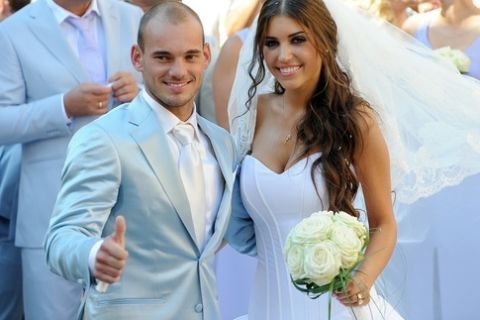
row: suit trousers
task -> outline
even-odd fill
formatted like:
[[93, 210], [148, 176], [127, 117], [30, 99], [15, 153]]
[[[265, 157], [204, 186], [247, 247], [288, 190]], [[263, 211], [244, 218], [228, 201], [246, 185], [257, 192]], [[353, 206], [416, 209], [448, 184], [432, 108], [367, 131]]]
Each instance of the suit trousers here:
[[13, 240], [1, 240], [0, 243], [0, 320], [21, 320], [23, 312], [22, 293], [21, 262], [20, 249], [14, 246]]
[[[77, 313], [80, 305], [83, 290], [81, 286], [74, 282], [68, 281], [50, 271], [46, 263], [45, 250], [38, 248], [21, 248], [23, 283], [23, 289], [25, 320], [68, 320], [75, 319]], [[37, 297], [42, 297], [41, 302]]]

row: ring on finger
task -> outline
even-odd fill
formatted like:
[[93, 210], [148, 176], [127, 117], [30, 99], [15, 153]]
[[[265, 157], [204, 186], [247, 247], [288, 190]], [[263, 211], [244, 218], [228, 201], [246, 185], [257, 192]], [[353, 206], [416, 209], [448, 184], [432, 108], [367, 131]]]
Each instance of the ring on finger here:
[[102, 109], [103, 107], [103, 103], [104, 102], [100, 101], [98, 103], [98, 109]]

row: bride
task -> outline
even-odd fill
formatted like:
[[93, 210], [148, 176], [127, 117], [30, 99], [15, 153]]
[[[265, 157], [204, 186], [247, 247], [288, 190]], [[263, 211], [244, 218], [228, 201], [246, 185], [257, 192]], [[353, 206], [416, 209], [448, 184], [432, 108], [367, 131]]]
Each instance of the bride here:
[[[391, 167], [397, 199], [407, 203], [437, 191], [446, 185], [445, 181], [459, 181], [469, 174], [480, 171], [478, 161], [480, 154], [478, 130], [460, 130], [455, 121], [479, 124], [478, 115], [468, 108], [447, 125], [441, 127], [442, 133], [456, 132], [455, 145], [477, 151], [475, 164], [467, 162], [460, 173], [442, 163], [431, 162], [428, 169], [435, 172], [435, 182], [424, 173], [427, 164], [415, 161], [438, 155], [437, 144], [426, 144], [437, 124], [426, 121], [429, 110], [421, 107], [438, 105], [442, 112], [435, 120], [446, 120], [453, 106], [442, 104], [443, 92], [430, 92], [427, 98], [420, 88], [410, 88], [422, 78], [412, 70], [403, 73], [404, 64], [397, 67], [388, 54], [402, 47], [412, 61], [438, 76], [428, 83], [435, 89], [435, 81], [453, 77], [453, 68], [431, 60], [429, 53], [405, 40], [379, 52], [384, 40], [381, 35], [371, 38], [371, 22], [337, 0], [286, 0], [282, 1], [268, 0], [262, 5], [252, 49], [247, 44], [243, 50], [253, 50], [253, 60], [248, 69], [251, 79], [248, 91], [236, 82], [233, 87], [234, 98], [230, 100], [230, 125], [240, 153], [245, 154], [236, 184], [232, 219], [226, 238], [238, 251], [257, 255], [258, 263], [248, 316], [249, 320], [326, 319], [328, 307], [328, 296], [324, 295], [314, 301], [298, 291], [291, 285], [283, 254], [283, 246], [288, 233], [300, 220], [319, 210], [345, 211], [359, 218], [357, 199], [363, 198], [369, 229], [373, 230], [365, 259], [354, 276], [345, 293], [337, 293], [333, 302], [332, 319], [401, 319], [397, 312], [375, 292], [374, 283], [388, 261], [396, 243], [396, 227], [391, 198]], [[480, 100], [473, 90], [456, 98], [456, 103], [471, 107]], [[401, 116], [416, 120], [417, 130], [398, 125]], [[455, 87], [456, 93], [478, 86], [465, 80], [458, 80], [462, 86]], [[410, 145], [403, 144], [403, 130], [408, 130]], [[384, 135], [394, 156], [390, 162]], [[395, 30], [388, 30], [383, 37], [388, 39]], [[450, 143], [444, 143], [442, 151], [448, 150]], [[245, 110], [239, 101], [247, 101]], [[412, 174], [424, 179], [412, 180]], [[385, 69], [385, 62], [394, 63]], [[237, 74], [237, 81], [246, 81]], [[400, 112], [399, 103], [406, 104]], [[242, 97], [242, 92], [249, 92], [247, 97]], [[387, 82], [396, 87], [392, 91]]]
[[290, 229], [302, 219], [319, 210], [345, 211], [356, 217], [360, 215], [354, 204], [355, 195], [361, 185], [368, 215], [368, 224], [372, 231], [365, 259], [349, 284], [346, 292], [336, 293], [332, 314], [334, 319], [354, 319], [359, 316], [355, 309], [364, 309], [379, 319], [383, 316], [396, 315], [392, 309], [385, 310], [378, 296], [371, 297], [373, 284], [388, 261], [396, 242], [396, 226], [392, 208], [389, 157], [386, 145], [372, 109], [368, 102], [353, 93], [349, 78], [336, 61], [337, 46], [336, 25], [324, 4], [317, 0], [302, 1], [266, 1], [259, 15], [254, 48], [254, 59], [251, 69], [253, 83], [249, 90], [249, 102], [252, 103], [258, 87], [266, 77], [264, 63], [275, 78], [275, 92], [260, 95], [255, 103], [257, 111], [251, 153], [244, 158], [239, 179], [241, 198], [247, 212], [241, 212], [236, 206], [228, 236], [231, 244], [242, 251], [255, 245], [258, 262], [252, 301], [249, 311], [249, 319], [320, 319], [326, 316], [328, 308], [328, 295], [313, 300], [297, 291], [290, 282], [283, 255], [283, 245]]

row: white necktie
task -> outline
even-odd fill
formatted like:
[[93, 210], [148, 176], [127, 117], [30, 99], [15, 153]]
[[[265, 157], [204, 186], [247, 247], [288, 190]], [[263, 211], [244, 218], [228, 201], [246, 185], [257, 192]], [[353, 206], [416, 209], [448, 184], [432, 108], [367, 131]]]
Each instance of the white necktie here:
[[190, 205], [195, 232], [199, 246], [202, 248], [204, 243], [206, 230], [206, 207], [205, 186], [202, 161], [197, 145], [193, 143], [194, 133], [194, 127], [189, 124], [178, 124], [173, 130], [174, 137], [180, 142], [181, 146], [179, 154], [179, 170], [186, 194]]
[[74, 28], [78, 30], [79, 34], [77, 45], [78, 45], [79, 60], [90, 78], [90, 81], [101, 84], [105, 84], [106, 80], [105, 67], [102, 54], [96, 34], [96, 30], [94, 27], [95, 17], [92, 11], [91, 13], [86, 16], [78, 18], [71, 16], [66, 19]]

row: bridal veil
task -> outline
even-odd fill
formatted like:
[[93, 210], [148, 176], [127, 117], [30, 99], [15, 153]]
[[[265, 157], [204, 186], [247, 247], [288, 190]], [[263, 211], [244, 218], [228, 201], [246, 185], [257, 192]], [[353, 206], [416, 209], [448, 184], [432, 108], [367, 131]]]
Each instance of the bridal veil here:
[[[398, 203], [411, 204], [420, 198], [432, 195], [445, 187], [458, 184], [466, 177], [480, 172], [480, 82], [473, 78], [459, 74], [455, 67], [435, 56], [432, 51], [402, 31], [385, 22], [362, 11], [351, 2], [344, 0], [324, 0], [337, 25], [338, 31], [338, 62], [351, 77], [353, 89], [370, 103], [378, 115], [378, 119], [390, 151], [393, 189]], [[229, 123], [238, 151], [242, 157], [248, 152], [252, 141], [256, 114], [256, 98], [248, 110], [245, 105], [251, 80], [248, 74], [248, 67], [252, 59], [254, 32], [251, 32], [241, 51], [236, 75], [228, 105]], [[272, 75], [268, 74], [256, 93], [273, 92]]]

